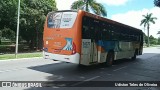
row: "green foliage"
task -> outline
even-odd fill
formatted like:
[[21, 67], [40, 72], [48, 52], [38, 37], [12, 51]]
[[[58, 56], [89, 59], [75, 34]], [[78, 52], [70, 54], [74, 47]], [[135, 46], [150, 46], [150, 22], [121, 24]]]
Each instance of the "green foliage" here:
[[158, 42], [158, 40], [151, 35], [149, 38], [150, 40], [150, 44], [156, 45]]
[[144, 39], [145, 41], [143, 42], [148, 43], [147, 39], [149, 38], [145, 35], [147, 34], [144, 34]]
[[157, 44], [160, 45], [160, 38], [159, 36]]
[[99, 3], [96, 2], [96, 0], [87, 0], [85, 4], [85, 2], [82, 1], [84, 0], [80, 0], [73, 2], [73, 3], [71, 7], [71, 9], [81, 9], [89, 12], [89, 7], [91, 7], [91, 8], [95, 14], [105, 16], [107, 16], [107, 13], [103, 5]]
[[[40, 38], [39, 41], [40, 42], [42, 43], [42, 38], [44, 22], [47, 14], [49, 12], [57, 10], [56, 5], [56, 4], [55, 0], [21, 0], [20, 19], [20, 27], [19, 32], [20, 37], [25, 40], [30, 44], [31, 48], [35, 47], [35, 43], [37, 38]], [[0, 0], [0, 30], [3, 30], [4, 32], [3, 36], [8, 37], [8, 38], [15, 37], [15, 33], [17, 29], [17, 14], [18, 0]], [[5, 33], [11, 33], [13, 34], [10, 36], [7, 34], [7, 36], [5, 36]]]
[[154, 0], [154, 4], [155, 6], [160, 7], [160, 0]]
[[155, 24], [155, 20], [158, 19], [156, 17], [152, 17], [153, 14], [152, 13], [148, 14], [147, 12], [147, 15], [141, 15], [145, 18], [143, 20], [142, 18], [140, 25], [144, 25], [144, 28], [147, 27], [147, 30], [148, 34], [147, 32], [148, 38], [147, 42], [148, 46], [147, 44], [148, 48], [150, 46], [149, 35], [150, 23], [151, 23]]
[[0, 40], [2, 37], [2, 31], [0, 29]]
[[23, 4], [21, 4], [21, 16], [20, 23], [21, 21], [20, 30], [20, 35], [22, 35], [22, 39], [23, 38], [28, 42], [29, 42], [31, 48], [35, 47], [35, 46], [37, 47], [35, 42], [39, 43], [37, 42], [39, 41], [35, 41], [39, 38], [41, 38], [41, 43], [43, 38], [38, 36], [42, 36], [44, 23], [46, 16], [48, 12], [57, 10], [55, 1], [53, 0], [22, 0]]
[[14, 30], [16, 25], [16, 18], [17, 4], [17, 0], [0, 0], [0, 30], [6, 28], [4, 27], [9, 28], [12, 30]]
[[0, 46], [2, 42], [1, 41], [2, 35], [2, 31], [0, 31]]
[[9, 28], [6, 28], [2, 29], [2, 37], [6, 37], [4, 38], [9, 39], [12, 41], [15, 40], [15, 32]]

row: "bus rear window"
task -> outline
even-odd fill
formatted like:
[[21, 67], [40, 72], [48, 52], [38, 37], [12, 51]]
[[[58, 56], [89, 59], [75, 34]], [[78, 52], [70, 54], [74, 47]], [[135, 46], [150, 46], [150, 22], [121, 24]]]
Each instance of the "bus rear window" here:
[[53, 13], [49, 14], [48, 19], [48, 28], [72, 28], [73, 25], [75, 21], [77, 16], [77, 12], [56, 12], [58, 13]]

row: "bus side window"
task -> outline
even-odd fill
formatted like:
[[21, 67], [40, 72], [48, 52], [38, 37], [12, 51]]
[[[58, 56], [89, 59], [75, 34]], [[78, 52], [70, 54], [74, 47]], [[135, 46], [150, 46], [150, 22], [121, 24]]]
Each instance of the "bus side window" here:
[[108, 34], [107, 29], [104, 28], [102, 31], [102, 40], [107, 40], [109, 38], [107, 34]]
[[87, 26], [83, 26], [82, 31], [82, 38], [85, 39], [89, 39], [90, 38], [90, 34]]
[[85, 39], [90, 39], [91, 37], [90, 30], [89, 25], [90, 27], [90, 21], [89, 23], [88, 17], [83, 16], [85, 17], [83, 17], [82, 26], [82, 38]]
[[102, 28], [102, 39], [105, 40], [109, 40], [110, 38], [110, 33], [109, 35], [110, 31], [109, 26], [105, 21]]
[[94, 22], [94, 28], [95, 26], [94, 30], [95, 28], [94, 32], [95, 38], [96, 41], [101, 40], [102, 36], [101, 37], [102, 29], [103, 29], [102, 26], [103, 23], [97, 20], [98, 21]]

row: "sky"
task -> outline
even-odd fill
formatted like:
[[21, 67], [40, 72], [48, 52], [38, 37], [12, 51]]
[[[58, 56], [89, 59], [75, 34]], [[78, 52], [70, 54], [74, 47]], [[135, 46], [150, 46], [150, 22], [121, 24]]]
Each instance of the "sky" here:
[[[144, 25], [140, 26], [140, 23], [143, 18], [142, 15], [146, 15], [148, 13], [153, 13], [153, 17], [157, 17], [157, 20], [154, 21], [157, 23], [153, 24], [150, 24], [150, 35], [155, 36], [153, 37], [158, 38], [160, 35], [157, 34], [158, 31], [160, 31], [160, 8], [154, 6], [153, 0], [95, 0], [99, 3], [103, 4], [107, 12], [107, 16], [106, 18], [117, 21], [121, 23], [126, 24], [133, 27], [140, 29], [147, 34], [147, 31], [145, 27], [145, 30], [143, 26]], [[58, 10], [69, 10], [71, 6], [72, 3], [78, 0], [56, 0]]]

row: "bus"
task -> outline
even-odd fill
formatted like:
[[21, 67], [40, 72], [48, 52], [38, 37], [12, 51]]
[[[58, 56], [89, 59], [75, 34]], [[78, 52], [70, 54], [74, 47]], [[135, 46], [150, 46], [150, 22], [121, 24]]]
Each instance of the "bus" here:
[[64, 10], [60, 11], [50, 12], [47, 16], [44, 27], [43, 42], [44, 46], [43, 47], [43, 57], [46, 59], [62, 61], [67, 62], [74, 63], [82, 65], [90, 65], [102, 63], [106, 63], [106, 65], [110, 66], [112, 65], [114, 60], [116, 60], [126, 58], [136, 59], [137, 54], [138, 55], [142, 55], [143, 45], [143, 34], [142, 30], [111, 20], [91, 13], [81, 10], [76, 11], [72, 10]]

